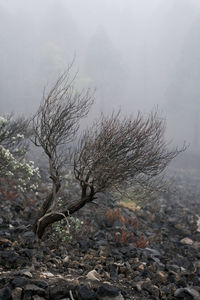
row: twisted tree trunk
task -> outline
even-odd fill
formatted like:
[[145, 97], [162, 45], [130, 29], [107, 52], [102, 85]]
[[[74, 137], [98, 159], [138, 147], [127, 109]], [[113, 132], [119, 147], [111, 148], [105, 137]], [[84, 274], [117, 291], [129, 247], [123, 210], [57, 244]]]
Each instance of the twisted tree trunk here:
[[48, 194], [41, 208], [38, 213], [38, 215], [33, 225], [33, 230], [36, 234], [37, 235], [39, 223], [39, 220], [45, 216], [48, 212], [52, 211], [54, 206], [55, 206], [56, 195], [58, 192], [61, 186], [60, 182], [56, 183], [58, 184], [53, 183], [52, 191]]
[[81, 198], [80, 201], [76, 202], [71, 202], [64, 212], [58, 212], [54, 211], [47, 213], [37, 220], [37, 229], [35, 232], [38, 238], [41, 239], [45, 231], [45, 230], [49, 225], [54, 223], [67, 217], [77, 211], [81, 208], [88, 202], [92, 201], [89, 196], [85, 198]]
[[[95, 193], [93, 187], [90, 187], [90, 191], [87, 195], [87, 185], [84, 185], [81, 187], [82, 191], [81, 197], [79, 201], [70, 201], [67, 205], [63, 211], [56, 211], [52, 205], [51, 204], [54, 199], [56, 199], [56, 194], [54, 197], [53, 192], [53, 190], [51, 193], [47, 198], [43, 206], [43, 208], [38, 217], [34, 225], [33, 229], [38, 239], [41, 239], [44, 234], [45, 230], [47, 227], [55, 222], [59, 221], [71, 215], [83, 207], [86, 203], [91, 202], [95, 199]], [[56, 191], [60, 190], [60, 185], [58, 185]]]
[[57, 194], [60, 189], [61, 185], [61, 182], [59, 174], [54, 165], [53, 160], [50, 154], [49, 155], [49, 167], [50, 177], [52, 181], [52, 189], [51, 191], [47, 196], [41, 208], [35, 221], [33, 226], [33, 230], [36, 234], [36, 236], [39, 229], [40, 224], [40, 220], [47, 214], [53, 211], [55, 206], [56, 206], [56, 198]]

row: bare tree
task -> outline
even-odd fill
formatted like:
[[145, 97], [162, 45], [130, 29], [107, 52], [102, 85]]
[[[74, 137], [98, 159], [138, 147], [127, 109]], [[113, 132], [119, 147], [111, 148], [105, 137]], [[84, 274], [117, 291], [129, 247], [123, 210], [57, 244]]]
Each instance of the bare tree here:
[[36, 221], [34, 225], [34, 230], [37, 234], [41, 218], [55, 209], [57, 202], [56, 196], [61, 186], [61, 178], [62, 170], [66, 167], [67, 161], [69, 161], [68, 147], [69, 143], [73, 141], [79, 128], [80, 120], [85, 117], [88, 113], [93, 101], [91, 94], [89, 90], [78, 92], [75, 89], [74, 83], [76, 75], [71, 78], [71, 71], [72, 65], [70, 65], [68, 69], [60, 76], [48, 93], [44, 92], [42, 101], [38, 110], [33, 119], [33, 126], [34, 144], [37, 146], [42, 147], [44, 152], [48, 158], [50, 179], [52, 180], [52, 188], [49, 194], [45, 200], [39, 213]]
[[66, 201], [66, 205], [61, 212], [52, 211], [45, 215], [40, 221], [40, 225], [38, 229], [38, 237], [41, 238], [46, 227], [50, 224], [61, 219], [78, 210], [87, 203], [96, 199], [98, 193], [113, 187], [121, 188], [125, 184], [131, 184], [136, 182], [143, 185], [147, 184], [162, 172], [172, 159], [185, 149], [185, 145], [180, 149], [168, 150], [168, 145], [164, 142], [165, 122], [159, 117], [157, 112], [153, 112], [145, 119], [139, 112], [136, 118], [128, 117], [120, 118], [120, 113], [114, 114], [109, 117], [102, 116], [92, 127], [83, 133], [73, 154], [73, 165], [75, 177], [80, 184], [81, 192], [81, 197], [77, 202], [72, 199]]

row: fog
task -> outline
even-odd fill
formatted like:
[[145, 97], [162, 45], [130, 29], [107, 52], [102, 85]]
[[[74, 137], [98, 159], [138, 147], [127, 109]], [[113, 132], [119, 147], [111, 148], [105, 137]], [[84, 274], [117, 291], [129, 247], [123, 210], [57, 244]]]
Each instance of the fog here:
[[54, 80], [62, 72], [63, 72], [75, 56], [74, 71], [78, 70], [77, 88], [90, 87], [96, 89], [93, 115], [102, 111], [106, 113], [119, 108], [126, 113], [136, 113], [138, 109], [146, 113], [157, 106], [167, 121], [167, 135], [176, 144], [181, 145], [185, 139], [190, 145], [190, 150], [198, 152], [200, 145], [199, 139], [200, 133], [199, 127], [200, 119], [199, 91], [200, 75], [200, 0], [70, 0], [0, 0], [0, 109], [1, 115], [12, 111], [29, 115], [36, 110], [41, 98], [43, 88]]

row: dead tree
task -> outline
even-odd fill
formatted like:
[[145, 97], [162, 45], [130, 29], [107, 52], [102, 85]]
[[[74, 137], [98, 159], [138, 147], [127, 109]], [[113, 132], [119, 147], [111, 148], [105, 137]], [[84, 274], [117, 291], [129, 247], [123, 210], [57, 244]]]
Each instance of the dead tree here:
[[164, 140], [164, 134], [165, 130], [164, 121], [158, 115], [156, 111], [145, 118], [139, 113], [136, 118], [128, 117], [121, 118], [119, 113], [113, 114], [109, 117], [102, 116], [90, 129], [85, 131], [80, 138], [73, 155], [73, 161], [74, 175], [80, 185], [81, 195], [79, 202], [69, 198], [65, 206], [61, 212], [51, 211], [47, 212], [40, 220], [37, 233], [39, 238], [41, 238], [46, 227], [51, 224], [64, 218], [78, 210], [86, 204], [96, 199], [98, 193], [113, 187], [119, 188], [126, 184], [131, 184], [136, 182], [143, 185], [146, 184], [161, 173], [173, 158], [186, 148], [170, 150]]
[[57, 204], [57, 200], [56, 196], [61, 186], [61, 175], [63, 167], [66, 167], [66, 164], [69, 159], [67, 146], [73, 141], [79, 128], [80, 120], [85, 117], [88, 113], [93, 101], [91, 94], [89, 90], [78, 92], [76, 91], [74, 86], [75, 76], [71, 79], [71, 71], [72, 65], [70, 65], [68, 69], [60, 76], [48, 93], [44, 91], [42, 101], [38, 110], [33, 119], [33, 126], [34, 144], [37, 146], [42, 147], [44, 152], [48, 158], [50, 179], [52, 180], [52, 189], [44, 201], [34, 225], [34, 230], [36, 234], [40, 231], [40, 222], [44, 216], [48, 215], [50, 212], [54, 211]]

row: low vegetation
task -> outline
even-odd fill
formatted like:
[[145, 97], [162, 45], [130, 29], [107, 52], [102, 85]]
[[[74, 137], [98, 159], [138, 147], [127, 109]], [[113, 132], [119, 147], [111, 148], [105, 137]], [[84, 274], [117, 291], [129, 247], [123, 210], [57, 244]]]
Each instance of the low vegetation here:
[[24, 193], [36, 192], [38, 188], [38, 183], [40, 176], [38, 167], [35, 167], [33, 161], [28, 161], [26, 158], [28, 147], [27, 139], [29, 134], [27, 128], [28, 130], [28, 122], [23, 118], [17, 118], [15, 119], [13, 115], [10, 115], [6, 117], [0, 117], [0, 189], [1, 193], [5, 196], [11, 192], [16, 194], [19, 193], [26, 194]]

